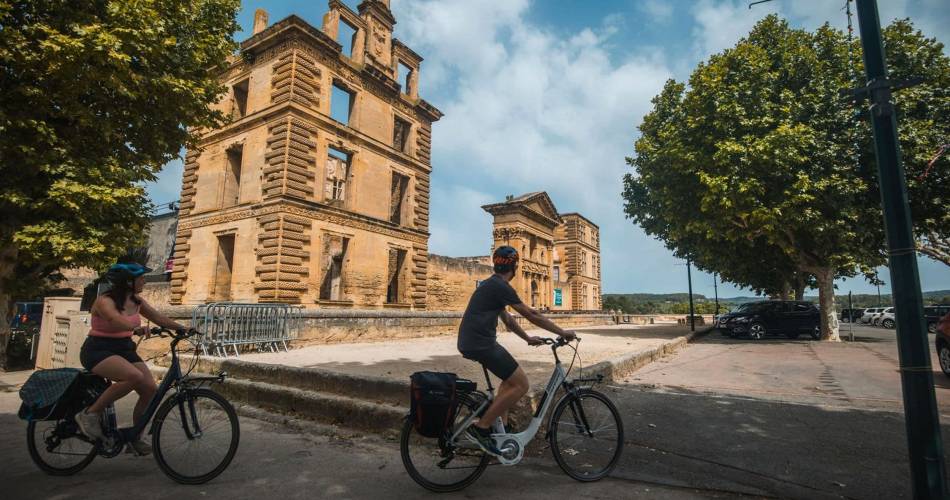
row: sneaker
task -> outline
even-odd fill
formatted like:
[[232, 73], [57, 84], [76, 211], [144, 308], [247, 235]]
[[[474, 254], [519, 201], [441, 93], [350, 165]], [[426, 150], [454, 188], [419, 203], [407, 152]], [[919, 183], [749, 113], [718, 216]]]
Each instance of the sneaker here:
[[138, 456], [146, 456], [152, 454], [152, 447], [140, 437], [136, 439], [127, 443], [126, 452], [134, 454]]
[[466, 431], [466, 436], [472, 440], [484, 451], [495, 456], [499, 456], [502, 454], [495, 445], [494, 441], [491, 437], [491, 431], [488, 429], [482, 429], [474, 425], [470, 425]]
[[93, 441], [99, 440], [104, 441], [105, 439], [105, 435], [102, 430], [101, 421], [101, 414], [89, 413], [87, 411], [83, 410], [75, 416], [76, 423], [84, 435]]

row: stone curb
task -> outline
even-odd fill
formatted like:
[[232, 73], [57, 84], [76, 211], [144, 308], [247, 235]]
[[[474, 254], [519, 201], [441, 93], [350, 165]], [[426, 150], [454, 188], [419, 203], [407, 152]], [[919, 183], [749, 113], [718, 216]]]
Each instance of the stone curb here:
[[[408, 410], [409, 382], [380, 377], [351, 375], [319, 368], [294, 367], [282, 365], [256, 363], [230, 359], [201, 359], [195, 371], [206, 373], [227, 372], [230, 376], [225, 383], [214, 387], [227, 397], [255, 406], [294, 417], [328, 423], [340, 427], [363, 430], [391, 436], [398, 431]], [[605, 382], [613, 382], [664, 356], [670, 355], [713, 329], [709, 327], [668, 341], [658, 346], [602, 361], [584, 369], [584, 378], [603, 374]], [[530, 420], [544, 390], [541, 386], [532, 389], [511, 411], [511, 421], [517, 426]], [[165, 373], [165, 368], [155, 367], [152, 371], [161, 376]]]

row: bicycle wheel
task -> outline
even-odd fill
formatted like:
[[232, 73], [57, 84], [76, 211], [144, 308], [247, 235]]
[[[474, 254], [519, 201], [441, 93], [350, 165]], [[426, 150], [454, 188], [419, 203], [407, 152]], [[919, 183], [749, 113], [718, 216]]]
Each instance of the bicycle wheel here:
[[[424, 488], [434, 492], [449, 492], [463, 489], [473, 482], [483, 473], [491, 457], [474, 445], [468, 446], [468, 442], [458, 447], [440, 446], [440, 439], [420, 436], [416, 431], [412, 422], [407, 417], [402, 430], [400, 444], [401, 457], [404, 465], [411, 478]], [[478, 405], [476, 401], [466, 398], [460, 402], [453, 428], [459, 425], [477, 409]]]
[[228, 467], [237, 450], [240, 437], [239, 422], [234, 408], [224, 397], [209, 389], [200, 388], [183, 391], [166, 400], [156, 412], [152, 439], [154, 456], [161, 470], [172, 479], [182, 484], [202, 484], [216, 477]]
[[28, 450], [31, 458], [40, 469], [49, 474], [63, 476], [75, 474], [85, 468], [95, 458], [97, 450], [94, 444], [89, 442], [83, 438], [73, 417], [53, 421], [30, 421], [27, 428], [27, 440]]
[[616, 465], [622, 453], [623, 447], [623, 430], [622, 421], [614, 404], [602, 393], [588, 389], [583, 389], [574, 394], [567, 394], [558, 403], [552, 415], [550, 426], [550, 444], [555, 459], [563, 471], [576, 480], [585, 482], [598, 480], [609, 474]]

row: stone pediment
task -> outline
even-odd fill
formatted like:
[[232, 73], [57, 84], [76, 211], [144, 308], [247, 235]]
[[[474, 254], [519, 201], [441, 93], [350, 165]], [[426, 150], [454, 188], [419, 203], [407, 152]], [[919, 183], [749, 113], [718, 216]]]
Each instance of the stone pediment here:
[[481, 208], [494, 215], [515, 212], [526, 212], [539, 217], [544, 220], [551, 221], [556, 224], [561, 222], [561, 219], [554, 204], [547, 193], [542, 191], [529, 193], [516, 197], [510, 197], [502, 202], [486, 205]]

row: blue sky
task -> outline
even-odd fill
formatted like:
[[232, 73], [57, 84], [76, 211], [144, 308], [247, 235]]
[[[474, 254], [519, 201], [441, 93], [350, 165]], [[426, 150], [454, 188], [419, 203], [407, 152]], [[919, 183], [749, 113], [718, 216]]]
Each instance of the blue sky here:
[[[433, 130], [432, 210], [430, 252], [453, 256], [488, 254], [492, 220], [479, 206], [511, 195], [545, 189], [561, 212], [581, 212], [601, 226], [604, 292], [678, 292], [686, 290], [685, 266], [666, 249], [622, 216], [621, 178], [628, 170], [623, 157], [632, 155], [639, 122], [666, 78], [685, 80], [696, 63], [733, 44], [760, 18], [777, 11], [794, 25], [812, 29], [827, 21], [845, 27], [844, 0], [781, 0], [747, 9], [748, 2], [728, 0], [391, 0], [397, 22], [395, 35], [425, 58], [420, 73], [420, 94], [447, 114]], [[909, 16], [924, 33], [950, 44], [950, 3], [946, 0], [880, 0], [882, 22]], [[245, 1], [238, 19], [244, 31], [235, 35], [239, 41], [247, 38], [256, 8], [267, 9], [272, 23], [294, 13], [318, 27], [327, 8], [323, 1]], [[179, 161], [170, 164], [148, 191], [156, 203], [178, 199], [182, 166]], [[950, 267], [921, 257], [919, 263], [923, 290], [950, 289]], [[870, 293], [877, 289], [859, 278], [840, 282], [838, 290]], [[694, 273], [694, 291], [712, 296], [713, 278], [702, 273]], [[726, 284], [718, 288], [722, 296], [748, 293]], [[343, 1], [355, 8], [358, 0]], [[880, 274], [888, 282], [887, 269]]]

